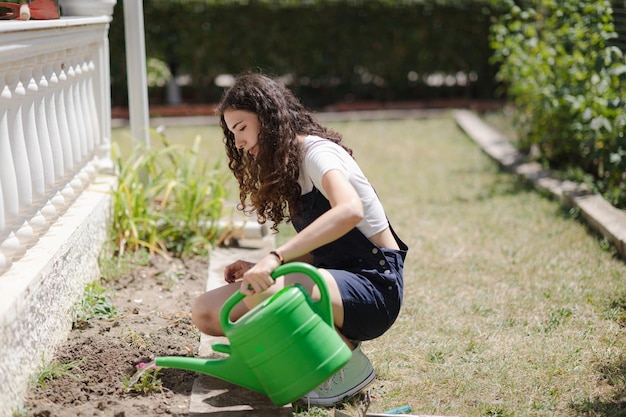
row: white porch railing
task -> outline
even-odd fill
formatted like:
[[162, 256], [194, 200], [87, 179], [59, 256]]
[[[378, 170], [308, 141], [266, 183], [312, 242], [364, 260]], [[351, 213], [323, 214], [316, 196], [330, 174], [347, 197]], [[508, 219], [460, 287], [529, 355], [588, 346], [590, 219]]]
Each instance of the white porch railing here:
[[111, 16], [65, 17], [58, 20], [40, 21], [0, 21], [0, 416], [11, 415], [27, 387], [29, 378], [65, 339], [70, 330], [73, 305], [82, 295], [85, 284], [99, 278], [98, 255], [107, 233], [110, 214], [111, 189], [115, 184], [109, 152], [111, 124], [108, 31]]
[[85, 18], [64, 18], [60, 20], [0, 22], [0, 276], [33, 245], [91, 182], [97, 172], [110, 167], [109, 153], [110, 143], [110, 112], [108, 28], [110, 16]]

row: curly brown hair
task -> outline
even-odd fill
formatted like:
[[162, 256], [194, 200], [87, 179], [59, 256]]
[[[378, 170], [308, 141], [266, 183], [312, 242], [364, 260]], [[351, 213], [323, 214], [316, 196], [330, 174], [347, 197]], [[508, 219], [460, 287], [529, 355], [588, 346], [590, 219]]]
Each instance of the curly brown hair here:
[[[248, 213], [256, 212], [260, 224], [270, 220], [274, 223], [272, 227], [275, 232], [281, 222], [290, 223], [292, 216], [298, 216], [301, 209], [300, 203], [301, 189], [298, 182], [303, 151], [297, 139], [299, 135], [315, 135], [339, 144], [352, 156], [352, 150], [341, 143], [343, 137], [339, 133], [320, 125], [312, 115], [283, 83], [264, 75], [256, 73], [247, 73], [236, 78], [234, 85], [225, 92], [216, 110], [220, 118], [220, 125], [224, 133], [224, 142], [229, 160], [228, 166], [239, 183], [239, 202], [238, 209]], [[228, 128], [223, 115], [226, 110], [241, 110], [255, 113], [259, 120], [258, 154], [254, 156], [236, 147], [234, 135]]]

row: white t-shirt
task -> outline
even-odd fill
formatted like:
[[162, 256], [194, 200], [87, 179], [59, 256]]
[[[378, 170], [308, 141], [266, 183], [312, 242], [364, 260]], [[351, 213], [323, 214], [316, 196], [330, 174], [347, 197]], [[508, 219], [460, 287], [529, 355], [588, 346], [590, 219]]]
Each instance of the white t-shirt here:
[[300, 170], [299, 184], [303, 195], [311, 191], [315, 187], [328, 199], [327, 195], [322, 185], [322, 178], [325, 173], [331, 170], [336, 169], [343, 172], [360, 197], [364, 210], [364, 217], [357, 227], [366, 237], [370, 237], [388, 227], [388, 221], [382, 205], [374, 189], [354, 159], [340, 146], [331, 141], [315, 136], [307, 136], [304, 140], [305, 155]]

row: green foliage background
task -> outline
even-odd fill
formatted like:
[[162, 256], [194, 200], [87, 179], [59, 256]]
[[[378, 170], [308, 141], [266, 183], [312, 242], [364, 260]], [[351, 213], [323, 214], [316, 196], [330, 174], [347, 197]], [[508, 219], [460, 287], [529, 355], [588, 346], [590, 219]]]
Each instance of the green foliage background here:
[[[290, 86], [308, 107], [315, 109], [343, 101], [374, 101], [433, 100], [452, 97], [477, 99], [505, 97], [513, 101], [517, 110], [517, 124], [521, 148], [536, 150], [544, 164], [577, 181], [584, 181], [618, 207], [626, 207], [626, 93], [623, 86], [626, 79], [626, 64], [622, 51], [615, 45], [616, 33], [610, 0], [196, 0], [154, 0], [144, 5], [147, 56], [170, 64], [175, 74], [189, 74], [190, 84], [183, 88], [183, 100], [188, 103], [216, 103], [224, 90], [214, 84], [219, 74], [237, 74], [251, 69], [286, 78]], [[124, 45], [123, 2], [118, 2], [110, 31], [113, 105], [127, 105]], [[427, 85], [426, 78], [438, 73], [444, 81], [460, 74], [472, 77], [468, 85]], [[151, 105], [165, 103], [165, 86], [150, 88]]]
[[[487, 40], [492, 12], [489, 0], [407, 1], [371, 0], [267, 1], [185, 0], [173, 1], [154, 0], [144, 5], [147, 55], [175, 65], [175, 74], [190, 74], [192, 82], [183, 91], [185, 102], [215, 103], [223, 91], [213, 83], [218, 74], [237, 74], [255, 67], [273, 75], [291, 74], [291, 86], [309, 107], [315, 107], [346, 100], [403, 100], [448, 97], [491, 98], [495, 89], [494, 77], [496, 69], [489, 61], [491, 51]], [[118, 1], [110, 29], [113, 105], [126, 105], [123, 3]], [[476, 79], [467, 86], [428, 87], [423, 81], [428, 74], [439, 73], [455, 75], [460, 72], [475, 75]], [[164, 101], [164, 88], [152, 88], [150, 94], [151, 103], [158, 104]], [[413, 70], [418, 79], [409, 80], [407, 74]]]
[[626, 209], [626, 87], [626, 62], [622, 51], [611, 43], [617, 38], [613, 18], [611, 4], [608, 0], [543, 0], [525, 1], [521, 6], [510, 0], [496, 0], [497, 5], [506, 10], [492, 29], [491, 44], [495, 51], [494, 59], [500, 66], [497, 78], [506, 85], [507, 93], [514, 101], [517, 111], [517, 123], [523, 148], [537, 150], [542, 161], [549, 166], [566, 172], [575, 179], [585, 181], [614, 205]]

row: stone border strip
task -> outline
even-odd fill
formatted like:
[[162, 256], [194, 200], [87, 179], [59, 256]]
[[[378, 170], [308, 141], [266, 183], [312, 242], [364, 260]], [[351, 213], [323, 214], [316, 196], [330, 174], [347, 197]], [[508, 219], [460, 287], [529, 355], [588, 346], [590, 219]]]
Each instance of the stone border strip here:
[[478, 144], [485, 153], [495, 160], [505, 169], [523, 177], [530, 181], [541, 191], [549, 193], [567, 207], [579, 208], [588, 225], [603, 236], [613, 244], [622, 258], [626, 260], [626, 212], [616, 208], [599, 195], [592, 193], [584, 186], [570, 181], [557, 179], [548, 171], [541, 168], [540, 164], [533, 162], [525, 162], [525, 156], [521, 153], [505, 139], [504, 135], [483, 121], [473, 112], [466, 110], [458, 110], [453, 113], [457, 125], [473, 140]]

